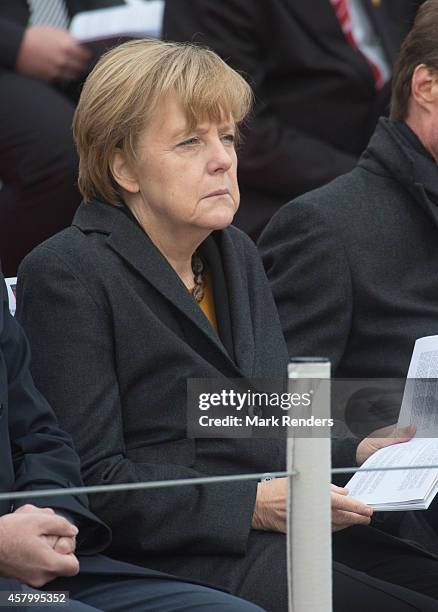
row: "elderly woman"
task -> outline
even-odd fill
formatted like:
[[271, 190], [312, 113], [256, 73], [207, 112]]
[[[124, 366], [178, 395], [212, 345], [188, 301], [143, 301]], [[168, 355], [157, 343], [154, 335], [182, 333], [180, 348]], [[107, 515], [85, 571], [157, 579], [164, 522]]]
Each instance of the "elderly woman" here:
[[[287, 354], [274, 303], [255, 247], [247, 236], [230, 226], [239, 204], [236, 148], [238, 125], [250, 110], [251, 90], [245, 81], [212, 52], [196, 46], [140, 40], [117, 47], [101, 59], [85, 83], [74, 121], [74, 133], [80, 157], [80, 186], [84, 199], [71, 227], [37, 248], [25, 261], [19, 273], [19, 316], [32, 342], [35, 380], [53, 405], [63, 426], [72, 433], [83, 464], [83, 477], [88, 484], [108, 484], [225, 474], [274, 471], [284, 469], [284, 443], [268, 439], [188, 439], [186, 432], [186, 382], [188, 378], [281, 377], [286, 370]], [[287, 610], [285, 543], [285, 480], [261, 482], [244, 482], [95, 495], [90, 498], [94, 511], [113, 527], [113, 555], [224, 587], [275, 612]], [[421, 609], [437, 609], [436, 601], [335, 565], [335, 610], [367, 610], [373, 605], [382, 610], [412, 610], [410, 602], [423, 600]], [[346, 497], [343, 491], [333, 493], [333, 521], [336, 528], [369, 521], [371, 509]]]

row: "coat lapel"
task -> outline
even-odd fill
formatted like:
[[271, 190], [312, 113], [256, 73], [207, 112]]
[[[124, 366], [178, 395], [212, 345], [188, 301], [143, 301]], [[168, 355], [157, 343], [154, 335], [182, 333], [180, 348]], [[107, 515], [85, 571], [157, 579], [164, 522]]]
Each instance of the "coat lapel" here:
[[107, 234], [107, 245], [121, 257], [130, 267], [134, 269], [184, 316], [191, 320], [198, 332], [204, 335], [226, 361], [228, 365], [236, 369], [235, 365], [210, 323], [192, 297], [181, 280], [165, 258], [152, 242], [146, 233], [120, 208], [98, 201], [88, 204], [83, 204], [78, 210], [73, 223], [85, 232], [95, 231]]
[[254, 339], [248, 283], [247, 271], [242, 264], [240, 258], [237, 253], [229, 231], [215, 232], [208, 240], [216, 239], [221, 255], [225, 278], [227, 283], [229, 307], [236, 364], [243, 376], [252, 377], [255, 352]]
[[422, 207], [434, 225], [438, 227], [438, 168], [435, 162], [419, 152], [400, 130], [397, 124], [385, 118], [381, 118], [367, 149], [360, 160], [359, 165], [375, 173], [393, 177], [411, 193], [413, 202]]

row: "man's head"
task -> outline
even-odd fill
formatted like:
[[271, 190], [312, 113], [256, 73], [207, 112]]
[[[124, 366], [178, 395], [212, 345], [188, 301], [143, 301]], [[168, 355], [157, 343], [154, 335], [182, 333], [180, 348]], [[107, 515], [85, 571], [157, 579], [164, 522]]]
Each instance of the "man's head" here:
[[391, 104], [391, 119], [398, 121], [404, 121], [411, 127], [434, 158], [438, 161], [438, 0], [427, 0], [418, 10], [414, 25], [402, 45], [397, 63], [394, 69], [393, 80], [393, 90]]

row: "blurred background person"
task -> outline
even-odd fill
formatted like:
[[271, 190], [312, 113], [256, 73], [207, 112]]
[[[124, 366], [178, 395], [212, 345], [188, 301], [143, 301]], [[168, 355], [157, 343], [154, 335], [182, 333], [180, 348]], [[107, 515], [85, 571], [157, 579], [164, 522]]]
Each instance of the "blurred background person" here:
[[275, 211], [288, 200], [317, 187], [352, 169], [366, 146], [380, 115], [387, 114], [392, 67], [402, 40], [409, 28], [418, 0], [166, 0], [163, 33], [165, 39], [179, 41], [197, 41], [215, 50], [234, 68], [248, 78], [255, 91], [256, 105], [253, 118], [249, 121], [240, 155], [239, 174], [242, 202], [234, 223], [255, 238]]
[[121, 4], [123, 0], [0, 0], [0, 255], [5, 276], [15, 276], [22, 257], [41, 241], [70, 224], [81, 198], [77, 186], [77, 157], [71, 136], [71, 123], [82, 80], [94, 57], [87, 48], [77, 42], [67, 30], [71, 17], [78, 12]]

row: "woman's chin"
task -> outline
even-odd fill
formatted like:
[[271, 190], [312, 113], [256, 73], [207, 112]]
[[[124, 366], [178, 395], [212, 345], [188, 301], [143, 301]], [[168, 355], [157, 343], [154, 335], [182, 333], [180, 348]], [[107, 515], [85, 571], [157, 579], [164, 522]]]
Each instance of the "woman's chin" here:
[[216, 207], [215, 210], [210, 210], [204, 217], [202, 225], [209, 228], [213, 231], [227, 228], [233, 221], [235, 214], [237, 210], [235, 205], [226, 205], [224, 206]]
[[235, 211], [224, 211], [224, 213], [215, 215], [209, 220], [209, 226], [211, 229], [213, 231], [225, 229], [232, 224], [234, 217]]

